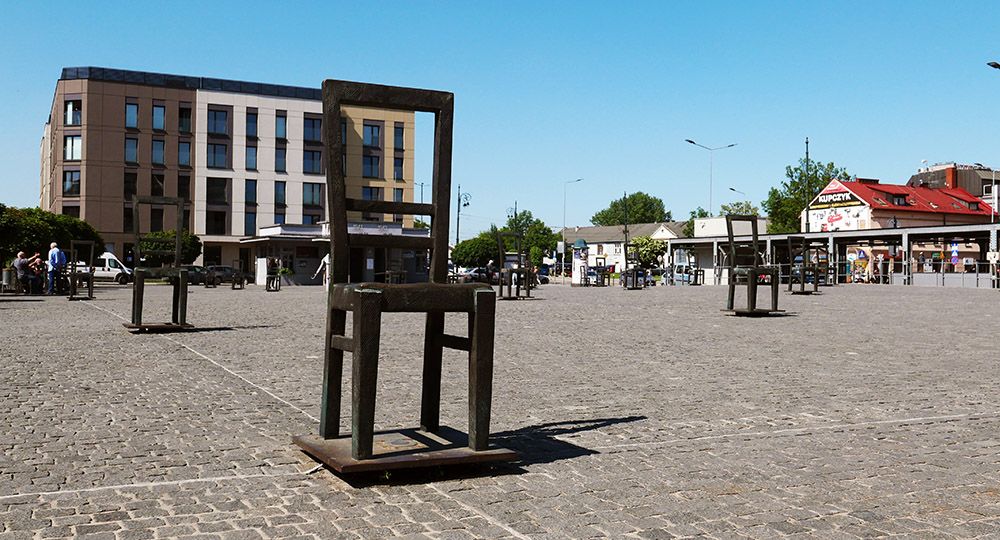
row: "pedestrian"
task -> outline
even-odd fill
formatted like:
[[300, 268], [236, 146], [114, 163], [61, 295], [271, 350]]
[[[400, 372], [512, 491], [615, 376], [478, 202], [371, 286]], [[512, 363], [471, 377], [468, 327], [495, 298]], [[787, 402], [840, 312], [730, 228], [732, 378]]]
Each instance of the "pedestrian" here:
[[25, 258], [25, 252], [19, 251], [11, 266], [15, 269], [16, 274], [16, 278], [21, 285], [22, 292], [26, 294], [31, 293], [38, 288], [34, 284], [36, 277], [34, 272], [32, 271], [31, 266], [35, 261], [39, 259], [40, 254], [36, 252], [31, 258]]
[[59, 249], [56, 242], [52, 242], [48, 254], [47, 262], [49, 282], [47, 291], [49, 295], [56, 295], [56, 286], [61, 272], [65, 266], [66, 262], [65, 254]]
[[331, 262], [330, 255], [328, 252], [321, 261], [319, 266], [314, 274], [313, 273], [312, 279], [316, 279], [320, 272], [323, 271], [324, 273], [323, 282], [324, 286], [328, 291], [331, 272]]

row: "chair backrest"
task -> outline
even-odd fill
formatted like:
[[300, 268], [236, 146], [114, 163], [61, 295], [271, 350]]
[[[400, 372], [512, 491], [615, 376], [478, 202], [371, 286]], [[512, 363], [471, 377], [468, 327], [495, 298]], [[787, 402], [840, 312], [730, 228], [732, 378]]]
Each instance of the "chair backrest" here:
[[[82, 240], [71, 240], [70, 245], [70, 260], [69, 264], [72, 272], [77, 272], [77, 262], [84, 262], [88, 271], [95, 261], [95, 245], [94, 241]], [[84, 253], [88, 254], [84, 260], [79, 257]], [[84, 250], [85, 247], [89, 249]]]
[[[761, 256], [758, 232], [758, 217], [751, 215], [737, 215], [731, 214], [726, 216], [727, 229], [729, 246], [729, 267], [734, 268], [738, 266], [748, 266], [738, 264], [741, 258], [752, 258], [751, 266], [759, 266], [763, 265], [763, 260]], [[749, 247], [752, 251], [752, 256], [747, 253], [743, 245], [735, 240], [734, 227], [734, 223], [739, 223], [748, 221], [751, 225], [752, 236]]]
[[[181, 255], [182, 247], [182, 231], [184, 227], [183, 212], [185, 201], [181, 198], [156, 196], [132, 196], [133, 229], [135, 240], [133, 247], [136, 267], [140, 267], [143, 256], [151, 255], [161, 255], [172, 256], [172, 262], [170, 266], [174, 268], [179, 268], [182, 259]], [[176, 206], [176, 224], [174, 228], [175, 234], [173, 239], [151, 237], [140, 233], [140, 205], [159, 206]], [[143, 240], [151, 240], [159, 247], [142, 251], [141, 245]]]
[[[430, 282], [448, 283], [448, 242], [454, 102], [453, 93], [446, 92], [333, 80], [323, 82], [323, 128], [327, 183], [327, 195], [330, 227], [331, 283], [345, 283], [349, 281], [350, 247], [395, 248], [430, 251]], [[430, 204], [367, 200], [348, 198], [343, 164], [342, 109], [343, 105], [433, 113], [435, 118], [434, 153], [432, 175], [432, 196]], [[348, 211], [429, 216], [431, 220], [430, 237], [421, 237], [368, 234], [350, 234], [348, 230]]]

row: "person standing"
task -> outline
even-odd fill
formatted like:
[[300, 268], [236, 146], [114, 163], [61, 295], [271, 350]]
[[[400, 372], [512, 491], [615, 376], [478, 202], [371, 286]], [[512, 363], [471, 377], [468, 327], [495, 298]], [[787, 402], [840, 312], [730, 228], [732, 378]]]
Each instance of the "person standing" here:
[[56, 294], [56, 285], [60, 274], [66, 263], [66, 259], [65, 255], [58, 247], [57, 242], [52, 242], [48, 254], [47, 264], [48, 268], [48, 278], [49, 278], [47, 291], [50, 296]]

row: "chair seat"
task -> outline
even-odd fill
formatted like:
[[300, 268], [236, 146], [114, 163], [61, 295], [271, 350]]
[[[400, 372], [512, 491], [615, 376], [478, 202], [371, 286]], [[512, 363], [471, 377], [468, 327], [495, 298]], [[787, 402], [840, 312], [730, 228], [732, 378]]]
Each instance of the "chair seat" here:
[[402, 284], [368, 283], [355, 283], [351, 284], [331, 284], [332, 308], [348, 311], [353, 311], [356, 297], [366, 291], [375, 291], [381, 294], [383, 312], [471, 312], [475, 311], [476, 291], [492, 290], [491, 286], [480, 283], [456, 284], [424, 283]]

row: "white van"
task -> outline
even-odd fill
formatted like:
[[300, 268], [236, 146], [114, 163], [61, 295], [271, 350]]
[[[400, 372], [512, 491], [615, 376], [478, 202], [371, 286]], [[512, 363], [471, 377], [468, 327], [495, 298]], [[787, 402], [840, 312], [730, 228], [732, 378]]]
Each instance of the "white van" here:
[[133, 278], [131, 269], [126, 266], [111, 252], [105, 252], [96, 259], [94, 267], [94, 276], [95, 280], [109, 280], [121, 284], [126, 284], [131, 282]]

